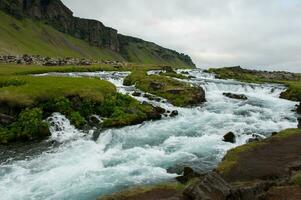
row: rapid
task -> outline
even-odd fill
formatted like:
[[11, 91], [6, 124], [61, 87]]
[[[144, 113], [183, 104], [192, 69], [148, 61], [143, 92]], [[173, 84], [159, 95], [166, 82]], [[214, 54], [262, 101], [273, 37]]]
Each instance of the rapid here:
[[[156, 183], [170, 180], [177, 176], [172, 169], [182, 166], [191, 166], [198, 171], [205, 172], [214, 168], [229, 149], [244, 144], [255, 134], [261, 137], [269, 137], [273, 133], [284, 129], [297, 127], [297, 117], [294, 110], [297, 103], [279, 98], [280, 93], [286, 89], [283, 85], [267, 84], [260, 85], [243, 83], [231, 80], [217, 80], [214, 75], [205, 73], [201, 70], [188, 70], [189, 75], [196, 77], [188, 81], [191, 84], [202, 86], [206, 92], [207, 102], [200, 106], [191, 108], [181, 108], [175, 107], [165, 102], [149, 102], [170, 110], [179, 110], [179, 115], [174, 118], [165, 117], [161, 120], [148, 122], [138, 125], [115, 129], [109, 129], [102, 132], [96, 141], [92, 139], [94, 129], [87, 131], [81, 131], [72, 126], [66, 117], [58, 113], [54, 113], [48, 120], [51, 125], [51, 134], [50, 141], [55, 141], [55, 145], [37, 154], [27, 155], [22, 159], [13, 159], [0, 163], [0, 199], [7, 200], [34, 199], [58, 200], [69, 199], [78, 200], [95, 199], [99, 196], [121, 190], [132, 186]], [[127, 87], [122, 85], [123, 78], [130, 72], [91, 72], [89, 73], [48, 74], [45, 75], [60, 75], [98, 77], [110, 81], [115, 84], [120, 92], [130, 94], [138, 89], [134, 87]], [[222, 94], [227, 92], [247, 95], [248, 100], [244, 101], [227, 98]], [[235, 144], [223, 142], [223, 136], [230, 131], [236, 134], [237, 140]], [[143, 97], [135, 97], [142, 101], [149, 101]]]

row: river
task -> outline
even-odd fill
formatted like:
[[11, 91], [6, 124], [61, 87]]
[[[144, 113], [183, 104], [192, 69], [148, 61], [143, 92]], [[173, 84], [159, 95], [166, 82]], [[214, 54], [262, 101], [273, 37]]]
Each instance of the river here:
[[[94, 130], [83, 132], [74, 128], [66, 118], [57, 112], [49, 120], [53, 125], [51, 129], [52, 135], [49, 140], [55, 141], [61, 145], [55, 145], [39, 153], [28, 155], [22, 159], [13, 159], [0, 163], [0, 199], [7, 200], [33, 199], [59, 200], [68, 199], [79, 200], [94, 199], [99, 196], [132, 186], [162, 182], [170, 180], [177, 176], [171, 171], [177, 166], [191, 166], [198, 171], [205, 172], [214, 168], [229, 149], [245, 143], [254, 133], [267, 138], [274, 132], [289, 128], [297, 128], [297, 117], [293, 109], [297, 103], [278, 98], [280, 93], [285, 90], [284, 86], [267, 84], [261, 85], [241, 83], [236, 81], [215, 79], [213, 75], [204, 73], [200, 70], [187, 71], [196, 78], [188, 81], [192, 84], [199, 85], [205, 89], [207, 102], [198, 107], [190, 108], [179, 108], [163, 102], [149, 102], [171, 110], [179, 110], [179, 115], [174, 118], [165, 117], [161, 120], [146, 122], [142, 124], [118, 129], [110, 129], [102, 132], [96, 141], [91, 139]], [[129, 73], [107, 72], [96, 72], [94, 73], [70, 73], [61, 75], [98, 77], [110, 81], [115, 84], [121, 93], [131, 93], [136, 88], [122, 86], [122, 80]], [[222, 141], [224, 135], [230, 131], [234, 132], [238, 139], [235, 144], [227, 143]], [[245, 101], [231, 99], [223, 96], [224, 92], [243, 94], [249, 99]], [[138, 97], [140, 101], [147, 100], [142, 97]], [[58, 75], [60, 74], [45, 74], [49, 75]]]

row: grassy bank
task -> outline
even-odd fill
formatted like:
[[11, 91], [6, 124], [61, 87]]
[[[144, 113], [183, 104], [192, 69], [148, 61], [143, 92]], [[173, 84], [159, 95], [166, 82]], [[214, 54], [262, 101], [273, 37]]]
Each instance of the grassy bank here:
[[[50, 134], [44, 121], [52, 112], [59, 112], [67, 116], [74, 125], [79, 128], [90, 122], [90, 117], [95, 114], [105, 118], [104, 122], [100, 125], [103, 127], [116, 127], [137, 124], [146, 120], [161, 119], [162, 110], [156, 108], [147, 104], [142, 104], [129, 96], [118, 94], [114, 85], [108, 82], [94, 78], [49, 77], [36, 77], [25, 74], [36, 74], [50, 72], [63, 72], [113, 70], [131, 70], [140, 67], [147, 69], [153, 69], [157, 68], [150, 65], [137, 66], [135, 65], [124, 67], [116, 67], [108, 65], [98, 66], [80, 66], [76, 67], [72, 66], [60, 67], [28, 66], [18, 65], [0, 64], [0, 114], [4, 114], [13, 118], [12, 122], [8, 124], [4, 124], [0, 123], [0, 143], [6, 143], [21, 140], [30, 140], [42, 138]], [[93, 124], [99, 127], [100, 124]]]
[[234, 67], [230, 67], [226, 68], [212, 68], [208, 70], [208, 72], [217, 74], [217, 78], [224, 79], [233, 79], [238, 80], [243, 82], [254, 83], [277, 83], [286, 85], [288, 88], [286, 91], [281, 94], [281, 97], [289, 100], [296, 101], [301, 101], [301, 75], [299, 74], [288, 74], [284, 72], [275, 72], [271, 73], [260, 71], [245, 70], [245, 69]]
[[290, 165], [290, 162], [296, 161], [295, 157], [298, 157], [299, 153], [299, 141], [301, 138], [301, 129], [288, 129], [280, 132], [276, 135], [264, 140], [243, 145], [228, 151], [222, 162], [220, 162], [216, 170], [227, 179], [232, 181], [236, 181], [243, 180], [243, 181], [256, 179], [259, 178], [267, 178], [270, 176], [278, 176], [285, 175], [286, 165]]
[[154, 75], [147, 75], [147, 72], [143, 70], [134, 70], [129, 76], [125, 78], [124, 83], [126, 85], [134, 85], [141, 90], [167, 99], [169, 102], [176, 106], [181, 106], [181, 107], [197, 105], [205, 101], [205, 96], [204, 92], [201, 88], [195, 87], [183, 82], [174, 79], [166, 76]]

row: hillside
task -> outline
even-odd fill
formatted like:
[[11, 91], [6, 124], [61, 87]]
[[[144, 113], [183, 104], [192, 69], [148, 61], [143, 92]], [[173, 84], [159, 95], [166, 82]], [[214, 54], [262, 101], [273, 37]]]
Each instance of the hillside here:
[[190, 57], [172, 50], [167, 49], [150, 42], [124, 35], [118, 34], [117, 30], [107, 27], [98, 21], [74, 17], [72, 11], [67, 8], [60, 0], [13, 0], [0, 0], [0, 17], [1, 21], [0, 40], [0, 54], [9, 54], [13, 55], [28, 54], [38, 54], [46, 56], [61, 57], [71, 56], [76, 57], [95, 58], [115, 60], [124, 60], [136, 63], [158, 64], [190, 67], [195, 67]]

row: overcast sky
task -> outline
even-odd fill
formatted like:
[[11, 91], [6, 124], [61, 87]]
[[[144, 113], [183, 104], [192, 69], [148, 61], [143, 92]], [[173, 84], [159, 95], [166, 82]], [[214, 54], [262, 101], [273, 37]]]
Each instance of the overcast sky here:
[[301, 0], [85, 0], [62, 0], [68, 7], [73, 10], [75, 16], [86, 18], [96, 19], [113, 28], [118, 29], [119, 33], [135, 36], [190, 55], [197, 66], [203, 68], [212, 67], [240, 65], [245, 67], [257, 69], [280, 70], [285, 70], [301, 72]]

